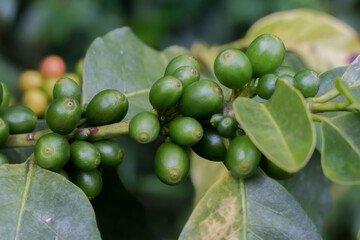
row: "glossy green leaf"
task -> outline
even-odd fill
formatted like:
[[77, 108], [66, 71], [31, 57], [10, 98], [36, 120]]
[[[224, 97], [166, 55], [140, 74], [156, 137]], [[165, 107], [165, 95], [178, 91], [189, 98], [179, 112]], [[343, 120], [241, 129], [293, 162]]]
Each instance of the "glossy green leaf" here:
[[207, 239], [231, 239], [246, 240], [261, 239], [268, 240], [309, 239], [316, 240], [321, 238], [314, 225], [301, 207], [287, 191], [279, 184], [275, 181], [259, 173], [250, 178], [245, 180], [237, 179], [228, 174], [222, 179], [211, 187], [207, 193], [197, 205], [180, 235], [180, 240]]
[[253, 142], [270, 161], [288, 172], [296, 172], [306, 165], [310, 158], [315, 148], [316, 140], [315, 129], [308, 111], [307, 111], [305, 102], [300, 92], [283, 80], [279, 80], [274, 94], [268, 102], [264, 103], [260, 103], [254, 100], [247, 98], [237, 98], [234, 102], [234, 108], [237, 120]]
[[294, 176], [287, 180], [279, 181], [300, 204], [316, 226], [320, 233], [324, 232], [324, 227], [326, 219], [327, 219], [332, 208], [332, 198], [328, 189], [330, 181], [325, 177], [321, 167], [321, 156], [319, 152], [315, 151], [311, 159], [304, 169], [295, 174]]
[[[341, 78], [343, 83], [348, 85], [350, 88], [353, 84], [357, 83], [358, 85], [360, 82], [360, 55], [356, 57], [356, 58], [346, 70]], [[356, 96], [354, 95], [360, 96], [360, 87], [355, 87], [357, 88], [351, 89], [354, 96], [356, 99]]]
[[20, 164], [7, 164], [0, 166], [0, 203], [0, 233], [1, 239], [61, 239], [65, 240], [86, 239], [101, 239], [97, 226], [94, 212], [90, 203], [84, 193], [80, 189], [58, 174], [43, 169], [37, 166], [31, 157], [26, 163]]
[[[321, 74], [320, 75], [320, 88], [316, 96], [317, 97], [321, 96], [322, 95], [335, 88], [335, 85], [334, 80], [337, 78], [341, 78], [343, 82], [349, 86], [350, 86], [355, 83], [359, 83], [360, 81], [360, 60], [359, 62], [360, 57], [358, 56], [351, 64], [350, 66], [346, 67], [340, 67], [332, 69]], [[346, 100], [347, 99], [344, 96], [340, 95], [330, 101], [333, 101], [338, 102]], [[360, 96], [360, 92], [359, 88], [355, 89], [352, 89], [355, 94], [359, 96]]]
[[[335, 78], [341, 78], [345, 72], [347, 68], [348, 67], [338, 67], [324, 72], [319, 75], [320, 81], [320, 87], [316, 97], [318, 97], [322, 95], [335, 88], [334, 81]], [[342, 96], [339, 96], [332, 100], [333, 101], [343, 101], [346, 99]]]
[[360, 113], [344, 113], [344, 114], [331, 118], [323, 118], [321, 126], [323, 139], [322, 156], [322, 165], [325, 175], [334, 182], [345, 184], [360, 184], [360, 140], [359, 136], [360, 132], [359, 126], [360, 122]]
[[314, 122], [314, 124], [316, 132], [316, 149], [317, 151], [322, 152], [322, 141], [323, 141], [322, 139], [321, 124], [320, 122]]
[[360, 99], [356, 94], [356, 93], [352, 91], [349, 87], [347, 83], [346, 83], [340, 78], [338, 78], [334, 80], [334, 81], [336, 88], [342, 95], [346, 97], [349, 102], [354, 106], [352, 107], [358, 111], [360, 110]]
[[147, 111], [151, 109], [148, 97], [151, 86], [158, 79], [163, 76], [167, 63], [175, 56], [186, 53], [185, 49], [176, 46], [168, 48], [161, 53], [147, 46], [138, 39], [129, 28], [125, 27], [110, 32], [103, 37], [97, 38], [91, 45], [87, 52], [84, 65], [83, 88], [83, 103], [87, 104], [98, 92], [107, 89], [117, 89], [127, 96], [129, 103], [129, 111], [125, 119], [130, 119], [137, 113], [143, 111]]
[[359, 82], [360, 80], [360, 60], [360, 56], [359, 54], [347, 69], [343, 75], [342, 77], [343, 81], [349, 84], [350, 85], [356, 82]]

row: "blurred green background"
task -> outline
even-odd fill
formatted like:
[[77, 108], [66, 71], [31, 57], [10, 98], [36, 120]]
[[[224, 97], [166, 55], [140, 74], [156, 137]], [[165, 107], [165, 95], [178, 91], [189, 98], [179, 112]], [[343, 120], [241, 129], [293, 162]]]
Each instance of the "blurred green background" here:
[[[61, 56], [67, 64], [68, 71], [74, 71], [76, 62], [85, 55], [87, 49], [93, 40], [113, 29], [129, 25], [138, 37], [151, 47], [160, 50], [172, 45], [178, 45], [190, 48], [194, 42], [205, 42], [210, 45], [227, 43], [243, 37], [250, 26], [257, 20], [273, 12], [297, 8], [308, 8], [326, 12], [344, 21], [360, 32], [360, 2], [355, 0], [188, 0], [39, 0], [0, 0], [0, 78], [15, 81], [24, 69], [37, 69], [40, 62], [46, 55], [55, 54]], [[100, 196], [92, 202], [97, 215], [99, 227], [104, 239], [176, 239], [192, 209], [193, 189], [190, 180], [180, 186], [170, 187], [163, 185], [154, 175], [152, 162], [157, 143], [147, 146], [141, 152], [137, 151], [138, 145], [127, 138], [119, 138], [126, 148], [126, 157], [124, 163], [116, 171], [104, 170], [104, 188]], [[350, 239], [356, 233], [346, 221], [342, 221], [341, 232], [334, 228], [339, 222], [334, 220], [344, 217], [341, 209], [347, 205], [346, 211], [354, 215], [353, 219], [359, 222], [360, 208], [357, 200], [360, 194], [358, 190], [354, 196], [338, 199], [340, 208], [336, 208], [329, 223], [327, 239]], [[13, 95], [18, 97], [19, 93], [13, 92]]]
[[161, 49], [174, 44], [189, 47], [196, 41], [203, 41], [209, 44], [221, 44], [238, 39], [243, 36], [248, 28], [258, 19], [273, 12], [297, 8], [309, 8], [327, 12], [343, 20], [360, 31], [359, 20], [360, 1], [353, 0], [211, 0], [82, 0], [0, 0], [0, 54], [12, 63], [23, 68], [37, 68], [41, 59], [48, 54], [57, 54], [64, 58], [71, 71], [77, 60], [85, 55], [86, 49], [96, 36], [100, 36], [113, 29], [126, 25], [130, 26], [138, 37], [149, 45], [157, 49]]

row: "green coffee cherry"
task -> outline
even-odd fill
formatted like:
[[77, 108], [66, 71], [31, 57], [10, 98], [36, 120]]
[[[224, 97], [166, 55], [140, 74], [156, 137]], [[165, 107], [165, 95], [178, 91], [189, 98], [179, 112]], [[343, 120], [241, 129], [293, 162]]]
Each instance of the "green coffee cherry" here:
[[118, 122], [122, 120], [126, 116], [128, 109], [128, 102], [124, 94], [117, 90], [113, 89], [107, 89], [109, 90], [104, 90], [98, 93], [90, 102], [87, 106], [86, 111], [86, 115], [87, 121], [93, 125], [103, 125]]
[[257, 87], [257, 95], [264, 99], [269, 99], [272, 95], [275, 90], [276, 84], [278, 77], [277, 75], [273, 74], [264, 74], [259, 80]]
[[102, 186], [102, 181], [101, 172], [97, 169], [92, 169], [94, 170], [83, 172], [85, 171], [77, 171], [73, 174], [71, 178], [72, 182], [76, 185], [81, 189], [82, 189], [85, 194], [90, 200], [94, 198], [101, 192]]
[[181, 55], [172, 59], [167, 66], [164, 75], [173, 75], [175, 71], [179, 68], [184, 66], [188, 66], [193, 67], [199, 74], [200, 72], [200, 68], [198, 62], [191, 56], [185, 55]]
[[52, 131], [59, 134], [64, 135], [69, 133], [75, 129], [81, 117], [82, 112], [81, 107], [78, 101], [74, 99], [63, 97], [54, 100], [50, 105], [46, 113], [46, 122]]
[[189, 117], [181, 117], [183, 118], [178, 118], [172, 121], [170, 124], [168, 133], [172, 140], [176, 143], [185, 146], [191, 146], [197, 143], [202, 138], [203, 134], [203, 129], [201, 125], [196, 119]]
[[9, 127], [9, 126], [6, 121], [4, 121], [1, 117], [0, 119], [0, 146], [4, 145], [4, 144], [6, 141], [8, 137], [10, 132]]
[[206, 128], [208, 129], [204, 129], [203, 137], [202, 138], [196, 145], [192, 146], [192, 150], [198, 155], [203, 158], [213, 161], [224, 161], [225, 157], [227, 151], [222, 138], [218, 133], [216, 129], [212, 128]]
[[224, 118], [224, 115], [220, 113], [216, 113], [211, 117], [210, 122], [211, 126], [215, 127], [216, 128], [221, 120]]
[[260, 165], [261, 169], [270, 177], [279, 180], [284, 180], [289, 178], [293, 176], [294, 174], [287, 172], [276, 165], [267, 159], [266, 158], [264, 155], [262, 155]]
[[261, 153], [251, 141], [248, 136], [239, 136], [232, 140], [229, 146], [224, 163], [228, 170], [235, 176], [241, 178], [247, 178], [253, 175], [259, 165], [261, 157]]
[[34, 112], [29, 108], [25, 106], [20, 105], [18, 106], [11, 106], [1, 110], [0, 115], [1, 118], [7, 122], [9, 126], [10, 134], [15, 134], [32, 132], [35, 128], [37, 122], [37, 118]]
[[4, 155], [6, 154], [0, 153], [0, 165], [4, 164], [8, 164], [9, 162], [8, 158]]
[[79, 85], [73, 80], [67, 77], [63, 77], [65, 78], [60, 78], [55, 84], [53, 90], [53, 95], [54, 99], [63, 97], [70, 98], [77, 100], [80, 104], [81, 100], [81, 89]]
[[7, 86], [2, 82], [0, 82], [1, 99], [0, 104], [0, 110], [5, 108], [9, 105], [10, 99], [10, 93]]
[[149, 100], [152, 106], [156, 109], [160, 111], [164, 111], [167, 110], [176, 105], [180, 98], [183, 92], [183, 87], [180, 81], [174, 77], [170, 76], [165, 76], [156, 81], [151, 88], [149, 95]]
[[272, 73], [280, 77], [284, 75], [288, 75], [292, 77], [294, 77], [296, 73], [296, 71], [290, 67], [286, 66], [280, 66]]
[[143, 112], [138, 114], [130, 121], [129, 128], [129, 134], [131, 138], [139, 143], [144, 144], [149, 143], [155, 140], [159, 134], [160, 130], [160, 124], [158, 118], [153, 114], [149, 112]]
[[289, 75], [284, 75], [280, 77], [278, 77], [286, 81], [293, 86], [295, 86], [295, 81], [294, 77], [293, 77]]
[[124, 149], [123, 148], [120, 143], [110, 140], [101, 140], [103, 141], [98, 141], [93, 143], [93, 144], [99, 151], [101, 155], [101, 165], [104, 166], [115, 167], [123, 162], [125, 155]]
[[98, 167], [101, 161], [101, 155], [98, 149], [92, 144], [88, 142], [84, 141], [76, 141], [71, 144], [71, 160], [74, 165], [79, 169], [83, 171], [88, 171], [94, 169]]
[[52, 170], [58, 170], [65, 166], [68, 161], [69, 161], [70, 157], [70, 145], [66, 139], [62, 136], [58, 134], [54, 133], [49, 133], [42, 136], [36, 143], [34, 152], [36, 161], [38, 165], [44, 168]]
[[238, 124], [235, 118], [234, 117], [226, 116], [218, 123], [217, 128], [217, 130], [220, 135], [225, 138], [233, 138], [236, 136], [236, 132], [238, 128]]
[[190, 161], [188, 156], [185, 150], [181, 147], [174, 143], [168, 142], [162, 144], [158, 149], [155, 156], [155, 170], [156, 174], [160, 180], [166, 184], [171, 185], [178, 184], [182, 182], [187, 178], [190, 166]]
[[247, 55], [251, 63], [253, 70], [254, 76], [261, 76], [273, 72], [279, 67], [283, 60], [285, 55], [285, 47], [283, 43], [280, 39], [275, 36], [271, 34], [264, 34], [259, 36], [251, 43], [246, 52], [246, 56]]
[[300, 90], [304, 97], [306, 98], [310, 97], [314, 97], [317, 93], [320, 87], [320, 79], [318, 76], [318, 74], [313, 71], [307, 69], [299, 72], [295, 75], [295, 87]]
[[194, 67], [188, 66], [182, 66], [184, 67], [180, 67], [171, 75], [173, 76], [179, 80], [180, 80], [184, 89], [189, 85], [194, 82], [198, 81], [200, 78], [200, 74]]
[[251, 81], [252, 75], [252, 67], [250, 62], [248, 58], [245, 53], [240, 50], [236, 49], [227, 49], [220, 53], [215, 60], [214, 65], [214, 71], [217, 78], [222, 84], [229, 88], [234, 89], [242, 88], [245, 84]]
[[214, 82], [207, 80], [200, 80], [188, 86], [184, 91], [179, 103], [180, 111], [183, 115], [201, 119], [208, 118], [218, 110], [222, 105], [223, 97], [223, 93], [219, 85]]

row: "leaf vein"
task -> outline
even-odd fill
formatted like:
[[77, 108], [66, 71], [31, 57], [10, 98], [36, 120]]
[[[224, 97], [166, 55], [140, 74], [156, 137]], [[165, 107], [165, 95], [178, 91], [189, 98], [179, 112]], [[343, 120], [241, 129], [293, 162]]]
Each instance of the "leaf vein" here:
[[360, 153], [359, 148], [358, 150], [351, 141], [350, 142], [348, 137], [346, 137], [346, 136], [341, 129], [338, 128], [334, 123], [329, 120], [324, 118], [324, 121], [327, 123], [336, 130], [343, 139], [344, 140], [346, 141], [358, 156], [360, 156]]
[[283, 134], [276, 121], [269, 110], [264, 104], [260, 104], [261, 108], [263, 108], [266, 113], [268, 113], [269, 120], [273, 123], [274, 127], [275, 130], [279, 133], [280, 137], [281, 140], [286, 148], [287, 151], [285, 152], [289, 153], [290, 156], [293, 160], [294, 158], [294, 157], [287, 142], [286, 143], [285, 138]]
[[30, 187], [32, 173], [33, 173], [35, 158], [34, 160], [34, 155], [30, 155], [29, 159], [26, 166], [26, 173], [25, 186], [22, 194], [21, 201], [21, 205], [20, 205], [18, 217], [17, 224], [15, 232], [15, 236], [14, 239], [17, 240], [19, 236], [18, 237], [22, 221], [24, 211]]
[[63, 239], [65, 240], [65, 238], [60, 237], [59, 233], [58, 233], [47, 223], [36, 215], [33, 211], [29, 210], [25, 210], [28, 212], [36, 219], [42, 223], [49, 229], [58, 237], [57, 240], [61, 240]]

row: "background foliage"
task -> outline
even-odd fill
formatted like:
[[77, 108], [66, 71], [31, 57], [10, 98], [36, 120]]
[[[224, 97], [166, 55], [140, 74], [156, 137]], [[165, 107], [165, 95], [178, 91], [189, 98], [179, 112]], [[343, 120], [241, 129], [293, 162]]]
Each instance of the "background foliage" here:
[[[244, 48], [256, 33], [263, 31], [260, 24], [246, 33], [254, 22], [264, 16], [273, 12], [297, 8], [308, 8], [330, 13], [353, 26], [354, 30], [330, 17], [323, 20], [327, 31], [319, 33], [319, 29], [324, 29], [324, 25], [312, 26], [305, 37], [303, 31], [296, 31], [293, 35], [294, 28], [282, 29], [276, 32], [292, 50], [298, 53], [306, 64], [320, 71], [349, 62], [352, 55], [360, 52], [357, 32], [360, 32], [360, 27], [357, 23], [360, 19], [358, 2], [354, 0], [317, 0], [313, 1], [285, 0], [268, 1], [264, 0], [225, 0], [195, 0], [191, 1], [139, 0], [129, 1], [101, 0], [2, 0], [0, 4], [0, 80], [6, 82], [15, 98], [19, 96], [17, 82], [20, 71], [30, 68], [36, 69], [41, 59], [48, 54], [57, 54], [65, 59], [71, 72], [77, 60], [84, 56], [93, 39], [119, 27], [128, 25], [140, 39], [151, 47], [161, 50], [173, 45], [185, 46], [210, 70], [214, 55], [230, 41], [233, 46]], [[165, 186], [155, 176], [153, 170], [153, 155], [159, 142], [145, 146], [141, 152], [137, 151], [139, 145], [127, 138], [119, 138], [126, 150], [126, 158], [123, 164], [115, 171], [104, 172], [104, 188], [101, 195], [92, 202], [103, 239], [112, 239], [116, 237], [131, 239], [176, 239], [192, 210], [192, 201], [197, 202], [211, 185], [212, 181], [205, 183], [204, 178], [209, 175], [208, 169], [212, 169], [215, 176], [213, 182], [223, 176], [222, 166], [205, 166], [194, 159], [192, 171], [192, 184], [190, 179], [184, 184], [174, 187]], [[288, 182], [282, 183], [304, 207], [319, 229], [323, 229], [325, 239], [355, 239], [360, 225], [360, 212], [358, 202], [360, 190], [357, 186], [349, 188], [333, 184], [328, 189], [317, 191], [330, 184], [319, 172], [319, 159], [315, 158], [311, 162], [312, 169], [305, 169]], [[312, 61], [308, 45], [315, 42], [321, 47], [317, 53], [325, 59], [333, 57], [335, 62], [327, 64], [320, 60]], [[312, 206], [313, 200], [308, 202], [301, 193], [310, 188], [309, 195], [319, 197], [318, 205]], [[7, 155], [15, 155], [16, 162], [20, 159], [19, 154], [28, 155], [32, 151], [28, 149], [21, 152], [14, 150], [6, 150]], [[335, 37], [339, 45], [322, 41], [326, 32]], [[304, 189], [300, 188], [295, 183], [301, 181], [309, 188]], [[301, 46], [305, 53], [297, 48], [300, 42], [306, 43]], [[331, 205], [330, 194], [331, 192], [334, 206], [329, 210]], [[316, 216], [311, 216], [315, 209], [319, 212]], [[299, 23], [294, 16], [293, 26]], [[338, 219], [346, 219], [340, 226]], [[320, 55], [325, 52], [330, 55]], [[207, 169], [202, 172], [198, 169]], [[193, 42], [206, 42], [197, 44]], [[323, 215], [321, 219], [315, 218]]]

